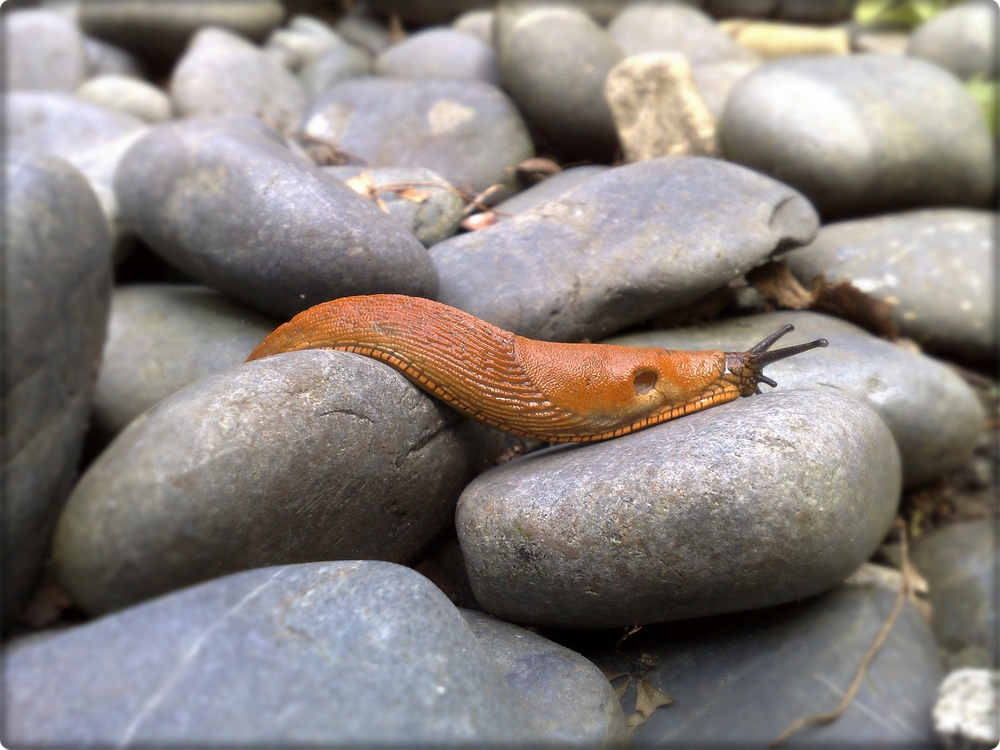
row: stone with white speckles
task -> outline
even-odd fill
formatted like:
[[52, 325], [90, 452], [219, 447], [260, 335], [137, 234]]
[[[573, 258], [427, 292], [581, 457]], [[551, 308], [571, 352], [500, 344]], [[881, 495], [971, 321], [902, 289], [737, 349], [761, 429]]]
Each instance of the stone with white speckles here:
[[817, 275], [834, 284], [848, 280], [861, 291], [894, 304], [894, 318], [902, 335], [912, 339], [929, 352], [978, 364], [996, 363], [1000, 347], [997, 328], [995, 279], [997, 214], [990, 211], [941, 208], [900, 213], [830, 224], [821, 228], [814, 242], [785, 256], [792, 271], [807, 287]]
[[523, 120], [511, 100], [497, 88], [482, 81], [433, 79], [411, 80], [368, 77], [341, 82], [318, 97], [303, 120], [302, 129], [311, 135], [325, 140], [376, 167], [424, 167], [436, 171], [457, 187], [476, 193], [497, 183], [514, 184], [513, 167], [535, 153]]

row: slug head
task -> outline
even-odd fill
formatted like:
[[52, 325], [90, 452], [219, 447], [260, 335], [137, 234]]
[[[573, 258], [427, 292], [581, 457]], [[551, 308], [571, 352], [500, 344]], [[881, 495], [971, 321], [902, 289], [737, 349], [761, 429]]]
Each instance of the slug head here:
[[828, 346], [828, 341], [822, 338], [802, 344], [770, 351], [769, 348], [780, 338], [795, 329], [789, 323], [745, 352], [725, 352], [725, 362], [727, 377], [736, 383], [742, 397], [760, 393], [759, 384], [763, 383], [776, 388], [777, 383], [763, 374], [763, 368], [768, 364], [814, 349]]

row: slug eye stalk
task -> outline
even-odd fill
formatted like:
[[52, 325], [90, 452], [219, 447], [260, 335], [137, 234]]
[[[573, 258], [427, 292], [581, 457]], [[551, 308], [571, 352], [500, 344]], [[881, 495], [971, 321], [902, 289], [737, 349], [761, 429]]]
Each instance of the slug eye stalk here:
[[726, 374], [735, 381], [742, 397], [761, 393], [758, 384], [763, 383], [776, 388], [778, 383], [763, 374], [763, 368], [772, 363], [817, 348], [828, 347], [828, 341], [822, 338], [802, 344], [770, 351], [770, 347], [784, 335], [794, 330], [794, 326], [789, 323], [745, 352], [727, 352], [725, 356]]

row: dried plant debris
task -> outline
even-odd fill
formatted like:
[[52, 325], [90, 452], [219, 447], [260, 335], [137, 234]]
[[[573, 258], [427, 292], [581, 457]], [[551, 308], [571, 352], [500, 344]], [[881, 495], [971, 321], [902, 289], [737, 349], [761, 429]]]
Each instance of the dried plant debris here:
[[773, 261], [753, 269], [746, 274], [746, 280], [751, 285], [772, 304], [779, 308], [797, 310], [807, 309], [814, 303], [815, 297], [813, 293], [803, 287], [791, 272], [787, 264], [783, 261]]
[[811, 288], [807, 289], [794, 277], [784, 260], [770, 262], [751, 270], [746, 276], [746, 280], [766, 299], [773, 309], [811, 310], [831, 315], [848, 321], [878, 336], [894, 342], [899, 340], [898, 330], [894, 318], [894, 305], [862, 291], [848, 281], [832, 284], [820, 276], [814, 277]]
[[896, 341], [899, 337], [893, 314], [894, 306], [890, 303], [872, 296], [860, 290], [847, 280], [832, 286], [821, 277], [817, 277], [813, 282], [812, 293], [815, 299], [811, 309], [815, 311], [830, 314], [848, 321], [876, 335], [891, 341]]
[[314, 163], [319, 166], [341, 166], [345, 165], [360, 166], [371, 166], [367, 161], [341, 148], [334, 143], [317, 136], [301, 131], [297, 131], [288, 136], [303, 148], [305, 152]]
[[521, 162], [513, 168], [517, 178], [522, 184], [529, 185], [533, 185], [561, 171], [561, 167], [554, 161], [550, 159], [541, 157], [532, 157]]
[[636, 685], [636, 698], [634, 712], [627, 718], [627, 725], [631, 733], [639, 726], [643, 725], [658, 708], [672, 704], [675, 700], [645, 677], [657, 664], [656, 660], [648, 654], [642, 653], [636, 662], [621, 650], [622, 643], [628, 638], [641, 630], [642, 625], [635, 625], [624, 632], [615, 646], [615, 653], [622, 657], [630, 667], [624, 671], [605, 672], [606, 678], [613, 684], [615, 680], [625, 678], [625, 681], [615, 688], [616, 697], [621, 700], [634, 680]]

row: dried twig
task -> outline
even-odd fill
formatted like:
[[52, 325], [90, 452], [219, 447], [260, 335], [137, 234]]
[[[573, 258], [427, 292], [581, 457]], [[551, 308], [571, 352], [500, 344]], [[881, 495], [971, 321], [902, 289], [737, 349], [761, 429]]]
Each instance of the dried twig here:
[[908, 594], [909, 580], [906, 574], [908, 564], [907, 537], [905, 525], [898, 517], [896, 523], [900, 536], [900, 553], [903, 573], [893, 608], [862, 660], [852, 681], [836, 709], [830, 713], [801, 718], [789, 725], [768, 747], [775, 748], [804, 727], [815, 724], [827, 724], [837, 719], [846, 711], [856, 694], [867, 672], [869, 665], [891, 631], [901, 611], [904, 602]]

